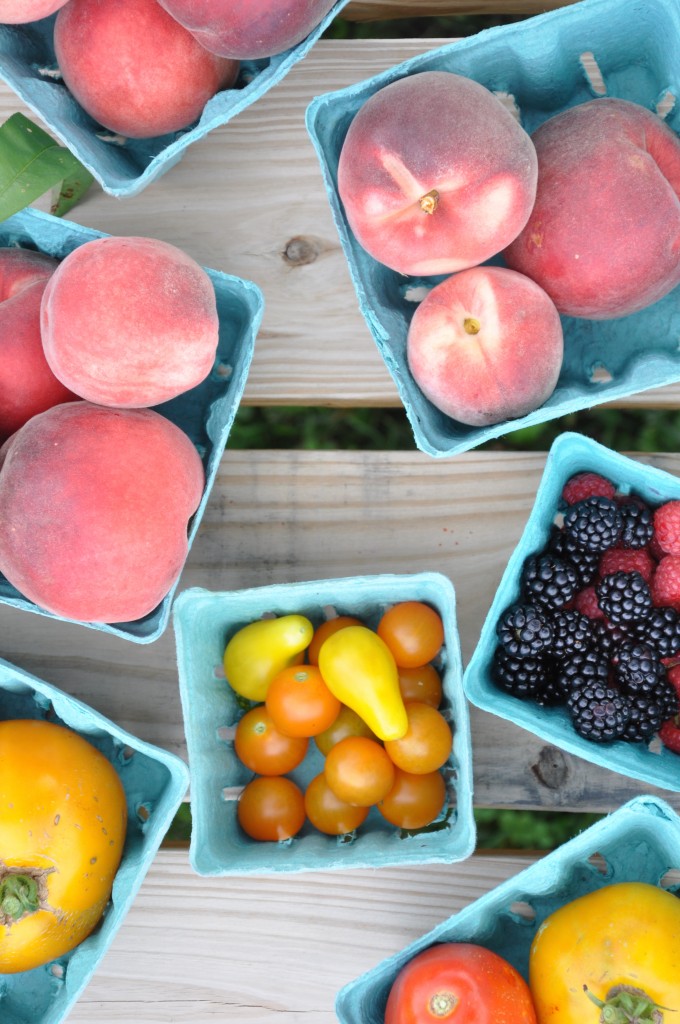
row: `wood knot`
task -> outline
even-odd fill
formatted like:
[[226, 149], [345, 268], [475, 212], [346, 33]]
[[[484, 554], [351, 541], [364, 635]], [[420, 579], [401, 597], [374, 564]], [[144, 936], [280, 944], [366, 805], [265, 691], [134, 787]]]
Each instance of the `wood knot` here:
[[283, 252], [283, 257], [286, 262], [293, 266], [300, 266], [312, 263], [318, 258], [321, 250], [317, 241], [313, 238], [302, 236], [296, 236], [288, 241]]
[[568, 773], [568, 764], [562, 751], [552, 746], [544, 746], [539, 753], [537, 762], [531, 766], [531, 770], [541, 784], [552, 790], [557, 790], [565, 783]]

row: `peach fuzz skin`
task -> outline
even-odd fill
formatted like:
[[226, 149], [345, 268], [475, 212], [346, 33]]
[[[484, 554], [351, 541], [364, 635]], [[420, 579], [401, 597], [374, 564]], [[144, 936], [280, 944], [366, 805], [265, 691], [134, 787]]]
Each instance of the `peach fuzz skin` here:
[[155, 239], [136, 237], [108, 237], [89, 241], [67, 255], [48, 283], [43, 296], [41, 318], [42, 339], [46, 358], [55, 376], [81, 397], [100, 404], [128, 408], [156, 405], [194, 387], [204, 379], [213, 367], [219, 337], [219, 325], [214, 288], [207, 274], [199, 264], [175, 246]]
[[0, 0], [0, 24], [22, 24], [40, 20], [52, 14], [64, 5], [68, 0]]
[[84, 110], [96, 121], [108, 129], [129, 138], [148, 138], [185, 129], [199, 118], [206, 103], [218, 91], [233, 85], [238, 73], [238, 63], [210, 53], [154, 0], [70, 0], [59, 12], [55, 23], [54, 40], [57, 62], [66, 86]]
[[507, 265], [533, 278], [550, 294], [561, 314], [592, 319], [606, 319], [627, 316], [657, 301], [680, 283], [680, 140], [658, 116], [642, 106], [624, 100], [601, 98], [576, 106], [548, 120], [532, 135], [538, 155], [539, 173], [536, 203], [526, 227], [504, 254]]
[[214, 53], [239, 60], [261, 58], [281, 53], [304, 39], [322, 20], [333, 7], [336, 0], [230, 0], [226, 3], [222, 0], [159, 0], [162, 7], [194, 35], [203, 46]]
[[379, 262], [405, 275], [423, 276], [451, 273], [482, 263], [508, 245], [525, 226], [536, 194], [537, 158], [529, 136], [494, 94], [473, 80], [447, 72], [418, 73], [396, 81], [379, 90], [361, 107], [350, 125], [341, 150], [338, 172], [338, 189], [350, 227], [360, 245]]
[[542, 405], [554, 391], [562, 365], [563, 341], [561, 322], [555, 306], [543, 290], [531, 280], [513, 271], [496, 267], [479, 267], [463, 271], [435, 286], [414, 313], [407, 339], [407, 360], [415, 381], [429, 400], [445, 414], [466, 425], [484, 426], [523, 416]]
[[59, 403], [75, 400], [76, 396], [54, 376], [45, 358], [40, 331], [40, 312], [42, 296], [48, 280], [58, 265], [56, 260], [31, 250], [9, 247], [0, 249], [0, 444], [33, 416]]
[[204, 484], [202, 461], [190, 440], [179, 428], [153, 410], [113, 410], [83, 402], [59, 405], [33, 418], [7, 441], [0, 451], [0, 518], [6, 527], [0, 533], [0, 570], [23, 595], [44, 610], [74, 620], [111, 623], [139, 619], [157, 607], [177, 578], [188, 552], [187, 523], [199, 504]]

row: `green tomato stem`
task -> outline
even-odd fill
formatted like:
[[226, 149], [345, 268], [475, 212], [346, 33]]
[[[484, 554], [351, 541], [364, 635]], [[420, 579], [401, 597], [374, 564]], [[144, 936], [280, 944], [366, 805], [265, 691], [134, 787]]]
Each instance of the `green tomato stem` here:
[[601, 1009], [599, 1024], [663, 1024], [664, 1018], [663, 1011], [670, 1008], [659, 1006], [641, 989], [632, 986], [622, 985], [615, 986], [608, 992], [604, 1001], [596, 997], [584, 983], [583, 989], [590, 1000]]
[[39, 886], [37, 879], [28, 875], [16, 874], [8, 874], [0, 882], [0, 916], [9, 922], [17, 921], [26, 914], [35, 912], [40, 906]]

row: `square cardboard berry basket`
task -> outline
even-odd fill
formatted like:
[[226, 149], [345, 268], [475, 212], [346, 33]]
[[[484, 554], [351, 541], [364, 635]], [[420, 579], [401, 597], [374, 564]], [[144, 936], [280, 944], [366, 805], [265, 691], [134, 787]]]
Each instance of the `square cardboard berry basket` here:
[[43, 719], [67, 726], [94, 745], [115, 766], [125, 790], [128, 808], [128, 826], [122, 860], [114, 881], [112, 896], [101, 922], [89, 937], [69, 953], [41, 967], [11, 975], [0, 975], [0, 1018], [4, 1024], [60, 1024], [67, 1016], [104, 956], [127, 913], [185, 794], [189, 783], [188, 768], [178, 757], [135, 737], [90, 707], [0, 658], [0, 720]]
[[[179, 594], [173, 612], [181, 696], [191, 771], [192, 830], [190, 860], [195, 872], [204, 875], [258, 874], [455, 861], [466, 858], [474, 849], [475, 829], [472, 807], [471, 753], [468, 710], [462, 688], [462, 672], [453, 587], [447, 578], [434, 572], [401, 576], [382, 575], [267, 586], [239, 591], [215, 593], [195, 587]], [[447, 785], [447, 803], [439, 818], [421, 831], [405, 832], [387, 823], [374, 807], [358, 832], [336, 838], [318, 832], [307, 822], [295, 838], [282, 842], [259, 842], [243, 834], [236, 815], [238, 792], [254, 776], [238, 759], [233, 748], [233, 729], [243, 713], [243, 705], [224, 679], [222, 660], [226, 643], [237, 630], [269, 613], [280, 615], [297, 613], [307, 616], [315, 627], [325, 621], [327, 609], [357, 617], [373, 629], [386, 609], [393, 604], [408, 600], [424, 601], [437, 610], [444, 623], [444, 646], [440, 656], [443, 688], [442, 710], [454, 732], [453, 752], [443, 770]], [[323, 769], [323, 759], [312, 739], [305, 761], [289, 775], [302, 789]]]
[[[307, 110], [307, 127], [317, 151], [330, 204], [362, 312], [398, 390], [413, 431], [417, 447], [434, 457], [452, 456], [508, 432], [680, 379], [680, 353], [676, 344], [680, 328], [680, 287], [648, 309], [621, 319], [600, 321], [562, 317], [566, 353], [554, 393], [541, 407], [525, 416], [484, 427], [467, 426], [445, 415], [426, 399], [411, 375], [406, 358], [406, 336], [419, 297], [444, 277], [410, 278], [381, 265], [360, 247], [349, 227], [337, 189], [338, 160], [349, 125], [362, 105], [385, 85], [409, 75], [432, 70], [453, 72], [473, 79], [497, 94], [513, 96], [523, 127], [531, 134], [543, 121], [565, 109], [602, 95], [590, 58], [594, 55], [608, 97], [624, 98], [654, 110], [669, 95], [680, 97], [680, 8], [675, 0], [583, 0], [576, 4], [511, 25], [493, 28], [411, 59], [357, 85], [316, 97]], [[676, 102], [665, 120], [675, 132], [680, 132], [680, 102]], [[488, 262], [502, 264], [501, 256]]]
[[555, 516], [564, 505], [560, 501], [562, 489], [570, 477], [582, 471], [593, 471], [612, 481], [622, 493], [636, 493], [653, 506], [680, 499], [680, 479], [664, 471], [645, 465], [613, 451], [579, 434], [567, 433], [559, 435], [551, 447], [533, 508], [523, 533], [508, 563], [481, 631], [480, 638], [464, 675], [465, 692], [472, 703], [520, 726], [563, 749], [598, 765], [667, 790], [680, 791], [680, 757], [665, 747], [656, 752], [657, 742], [653, 739], [652, 746], [620, 740], [599, 744], [580, 737], [573, 728], [568, 711], [562, 707], [542, 707], [532, 700], [523, 700], [501, 690], [494, 682], [491, 675], [493, 654], [497, 645], [496, 624], [501, 614], [519, 597], [521, 571], [526, 558], [545, 548]]
[[[219, 340], [214, 369], [203, 382], [181, 395], [153, 408], [185, 431], [202, 457], [206, 480], [203, 495], [197, 510], [190, 521], [188, 539], [190, 548], [200, 524], [246, 381], [263, 310], [263, 297], [256, 284], [205, 267], [215, 289], [219, 321]], [[80, 245], [97, 238], [106, 237], [103, 233], [28, 208], [0, 224], [0, 245], [37, 249], [60, 260]], [[172, 598], [177, 585], [176, 580], [159, 606], [143, 618], [126, 623], [106, 624], [87, 622], [80, 623], [139, 643], [153, 642], [162, 634], [168, 622]], [[27, 599], [0, 574], [0, 603], [57, 618]]]
[[645, 882], [677, 893], [680, 888], [680, 820], [670, 806], [659, 799], [638, 797], [475, 901], [400, 951], [340, 990], [336, 1000], [336, 1013], [341, 1024], [383, 1024], [387, 997], [399, 971], [418, 953], [435, 944], [446, 942], [467, 942], [482, 945], [506, 959], [528, 980], [529, 949], [537, 930], [546, 917], [568, 902], [608, 885], [623, 882]]
[[105, 129], [91, 118], [69, 92], [59, 76], [53, 44], [53, 28], [56, 15], [24, 25], [0, 25], [0, 76], [97, 179], [108, 194], [119, 197], [135, 196], [179, 161], [189, 146], [248, 107], [275, 85], [303, 58], [349, 0], [340, 0], [307, 38], [288, 50], [270, 58], [243, 62], [235, 86], [218, 93], [207, 102], [197, 123], [177, 132], [148, 139], [125, 139]]

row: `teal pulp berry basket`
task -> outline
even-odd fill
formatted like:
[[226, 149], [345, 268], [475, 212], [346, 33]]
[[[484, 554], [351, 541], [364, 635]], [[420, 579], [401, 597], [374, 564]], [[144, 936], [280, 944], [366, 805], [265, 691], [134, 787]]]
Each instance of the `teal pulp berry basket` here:
[[491, 674], [493, 654], [497, 644], [496, 625], [500, 616], [519, 596], [522, 567], [527, 557], [545, 548], [555, 517], [564, 506], [560, 501], [562, 489], [571, 476], [584, 471], [593, 471], [612, 481], [622, 493], [634, 492], [655, 506], [671, 499], [680, 501], [680, 479], [669, 473], [621, 455], [579, 434], [566, 433], [559, 436], [551, 447], [533, 508], [519, 542], [508, 563], [481, 631], [480, 638], [464, 674], [464, 687], [469, 700], [477, 706], [515, 723], [560, 748], [603, 767], [667, 790], [680, 791], [680, 757], [654, 740], [649, 744], [618, 741], [599, 744], [580, 737], [573, 728], [568, 711], [562, 707], [540, 707], [533, 699], [522, 700], [503, 691], [494, 683]]
[[[194, 870], [201, 875], [235, 875], [457, 861], [466, 857], [474, 850], [475, 828], [472, 807], [471, 750], [468, 711], [461, 684], [462, 672], [453, 587], [447, 578], [433, 572], [403, 576], [383, 575], [268, 586], [239, 591], [215, 593], [200, 589], [189, 589], [178, 595], [173, 612], [182, 705], [191, 773], [192, 832], [190, 858]], [[447, 784], [447, 804], [438, 819], [425, 829], [408, 833], [388, 824], [374, 807], [358, 831], [336, 838], [318, 832], [307, 822], [298, 836], [283, 842], [259, 842], [248, 837], [237, 823], [236, 802], [239, 792], [254, 775], [238, 760], [233, 748], [234, 727], [245, 709], [225, 680], [221, 664], [226, 643], [239, 628], [268, 614], [304, 614], [315, 627], [325, 620], [328, 608], [340, 615], [353, 615], [374, 629], [383, 612], [394, 603], [409, 600], [424, 601], [437, 610], [443, 620], [445, 639], [442, 655], [443, 711], [454, 732], [453, 752], [443, 771]], [[303, 789], [323, 768], [323, 759], [312, 739], [304, 762], [288, 776]]]
[[124, 139], [108, 131], [94, 121], [75, 100], [59, 77], [53, 45], [53, 28], [56, 15], [25, 25], [0, 25], [0, 76], [97, 179], [107, 193], [119, 197], [136, 195], [176, 164], [190, 145], [217, 127], [225, 124], [271, 89], [304, 57], [348, 0], [339, 1], [308, 37], [291, 49], [270, 58], [243, 62], [235, 87], [218, 92], [205, 106], [197, 123], [175, 133], [142, 140]]
[[[215, 290], [219, 320], [219, 340], [214, 368], [206, 379], [194, 388], [154, 408], [184, 431], [195, 445], [202, 459], [205, 472], [205, 485], [200, 503], [189, 524], [189, 547], [193, 541], [204, 512], [245, 385], [264, 306], [262, 294], [254, 283], [206, 268]], [[15, 246], [38, 250], [60, 259], [85, 242], [105, 236], [100, 232], [30, 209], [15, 215], [0, 224], [0, 246]], [[171, 602], [177, 585], [176, 580], [160, 605], [142, 619], [124, 623], [106, 624], [86, 622], [81, 624], [140, 643], [152, 642], [162, 634], [168, 623]], [[0, 603], [46, 615], [51, 615], [27, 599], [0, 574]]]
[[[337, 189], [338, 158], [350, 123], [363, 104], [384, 86], [406, 76], [427, 71], [450, 71], [473, 79], [500, 96], [512, 96], [523, 126], [530, 133], [557, 112], [603, 95], [625, 99], [665, 113], [666, 122], [677, 133], [680, 127], [680, 38], [680, 7], [676, 0], [581, 0], [581, 2], [514, 24], [494, 28], [410, 59], [361, 83], [317, 97], [307, 110], [307, 127], [319, 157], [328, 197], [364, 318], [398, 390], [419, 448], [433, 457], [451, 456], [509, 432], [680, 379], [680, 288], [641, 312], [617, 320], [599, 321], [562, 317], [566, 353], [555, 391], [541, 407], [522, 417], [483, 427], [467, 426], [445, 415], [424, 397], [409, 371], [406, 356], [407, 332], [418, 300], [443, 277], [409, 278], [382, 266], [360, 247], [349, 227]], [[503, 264], [501, 256], [488, 262]]]
[[[535, 934], [546, 917], [568, 902], [608, 885], [623, 882], [644, 882], [676, 893], [680, 892], [680, 818], [666, 803], [658, 799], [639, 797], [629, 802], [576, 837], [478, 899], [399, 952], [344, 987], [337, 995], [336, 1011], [340, 1024], [383, 1024], [387, 997], [399, 971], [419, 952], [440, 942], [461, 942], [479, 944], [505, 958], [528, 980], [529, 950]], [[596, 1020], [597, 1013], [584, 994], [584, 1020]]]
[[[126, 794], [128, 810], [128, 825], [122, 860], [114, 881], [112, 896], [101, 921], [90, 936], [72, 951], [41, 967], [11, 975], [0, 974], [0, 1020], [5, 1024], [62, 1024], [104, 956], [124, 919], [188, 788], [189, 776], [186, 765], [178, 757], [135, 737], [96, 711], [53, 686], [0, 659], [0, 720], [42, 719], [67, 726], [89, 741], [108, 758], [118, 773]], [[11, 851], [3, 850], [3, 856], [11, 856]]]

